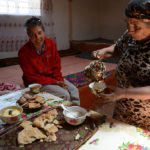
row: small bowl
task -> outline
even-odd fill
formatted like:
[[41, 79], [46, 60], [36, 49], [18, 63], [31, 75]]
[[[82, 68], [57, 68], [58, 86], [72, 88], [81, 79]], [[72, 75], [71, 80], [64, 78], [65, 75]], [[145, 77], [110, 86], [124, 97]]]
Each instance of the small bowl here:
[[36, 84], [31, 84], [27, 87], [29, 87], [31, 92], [36, 94], [39, 93], [40, 93], [41, 84], [38, 84], [34, 83]]
[[[13, 124], [19, 121], [23, 112], [23, 111], [22, 107], [18, 106], [10, 106], [6, 107], [0, 110], [0, 119], [4, 122], [8, 124]], [[12, 113], [13, 111], [15, 111], [17, 112], [13, 114], [13, 113], [11, 114], [13, 115], [9, 115], [9, 114], [12, 109]]]
[[93, 82], [89, 84], [89, 86], [91, 90], [94, 95], [99, 96], [100, 93], [104, 91], [107, 87], [104, 81], [100, 81], [98, 82]]
[[63, 114], [66, 121], [68, 123], [71, 125], [75, 125], [74, 126], [82, 124], [85, 120], [87, 115], [87, 110], [81, 107], [77, 106], [70, 106], [72, 107], [68, 107], [66, 108], [70, 111], [64, 110], [63, 109]]

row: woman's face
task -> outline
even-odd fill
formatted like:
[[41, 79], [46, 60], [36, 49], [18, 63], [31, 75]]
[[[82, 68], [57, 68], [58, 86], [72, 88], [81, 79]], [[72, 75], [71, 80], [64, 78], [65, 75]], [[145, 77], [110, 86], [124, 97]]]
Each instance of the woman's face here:
[[39, 50], [39, 47], [41, 49], [43, 43], [45, 38], [45, 34], [42, 28], [40, 27], [42, 26], [38, 26], [30, 28], [29, 33], [29, 37], [34, 46]]
[[140, 20], [139, 19], [131, 18], [127, 18], [128, 35], [129, 33], [133, 38], [135, 40], [140, 41], [145, 40], [150, 37], [150, 25], [148, 25]]

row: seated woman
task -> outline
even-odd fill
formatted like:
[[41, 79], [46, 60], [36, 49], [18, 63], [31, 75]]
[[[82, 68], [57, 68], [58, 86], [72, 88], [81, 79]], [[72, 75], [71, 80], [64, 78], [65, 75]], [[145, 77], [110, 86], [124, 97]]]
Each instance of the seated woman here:
[[44, 27], [40, 19], [35, 17], [31, 17], [33, 18], [28, 19], [25, 24], [27, 32], [29, 39], [29, 41], [22, 46], [19, 51], [18, 55], [19, 59], [19, 63], [23, 71], [23, 80], [26, 87], [30, 84], [34, 83], [38, 83], [42, 85], [42, 89], [45, 91], [57, 96], [63, 98], [67, 100], [70, 100], [78, 104], [80, 104], [78, 89], [72, 84], [68, 81], [66, 80], [62, 77], [61, 68], [60, 58], [57, 50], [55, 42], [52, 39], [45, 37]]
[[96, 51], [92, 54], [96, 57], [97, 55], [101, 60], [102, 56], [107, 57], [112, 56], [116, 49], [120, 53], [121, 57], [119, 62], [115, 71], [115, 75], [117, 82], [117, 86], [115, 90], [114, 88], [114, 93], [110, 94], [101, 94], [103, 100], [107, 102], [112, 101], [116, 101], [113, 117], [118, 120], [122, 121], [135, 126], [143, 128], [150, 131], [150, 10], [150, 0], [131, 0], [128, 4], [125, 13], [127, 18], [126, 19], [128, 29], [123, 35], [116, 43], [116, 44], [111, 46], [111, 47]]

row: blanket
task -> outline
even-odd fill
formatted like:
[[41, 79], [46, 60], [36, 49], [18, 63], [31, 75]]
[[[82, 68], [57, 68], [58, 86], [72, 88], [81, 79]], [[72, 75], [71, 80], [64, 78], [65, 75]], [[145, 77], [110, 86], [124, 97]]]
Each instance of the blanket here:
[[9, 92], [17, 91], [22, 89], [24, 88], [19, 85], [14, 84], [10, 83], [1, 82], [0, 85], [0, 96], [6, 94], [11, 93]]

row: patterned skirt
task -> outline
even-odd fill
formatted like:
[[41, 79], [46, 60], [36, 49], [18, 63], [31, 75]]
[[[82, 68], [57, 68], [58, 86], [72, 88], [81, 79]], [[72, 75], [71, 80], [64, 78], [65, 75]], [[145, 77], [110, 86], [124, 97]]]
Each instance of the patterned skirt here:
[[116, 102], [114, 111], [113, 116], [114, 119], [124, 122], [128, 124], [133, 125], [137, 127], [142, 128], [146, 130], [150, 131], [150, 100], [146, 100], [144, 101], [140, 100], [128, 99], [122, 99]]

